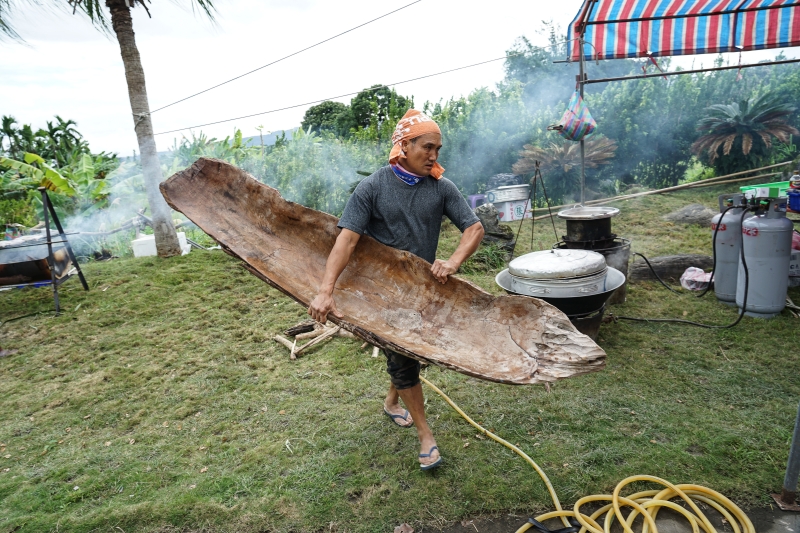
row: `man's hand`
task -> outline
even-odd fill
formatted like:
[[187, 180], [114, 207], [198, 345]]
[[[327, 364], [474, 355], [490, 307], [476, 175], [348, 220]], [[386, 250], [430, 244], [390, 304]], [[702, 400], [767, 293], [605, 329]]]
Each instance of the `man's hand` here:
[[454, 262], [452, 259], [445, 261], [438, 259], [435, 260], [432, 266], [431, 271], [434, 276], [439, 282], [443, 284], [447, 282], [449, 275], [456, 273], [458, 269], [459, 265]]
[[446, 261], [438, 259], [434, 261], [431, 271], [435, 278], [443, 284], [447, 282], [449, 276], [457, 272], [462, 263], [476, 251], [484, 235], [484, 230], [481, 222], [476, 222], [464, 231], [458, 246], [456, 250], [450, 258]]
[[316, 321], [322, 324], [327, 323], [327, 316], [331, 313], [338, 318], [342, 318], [343, 316], [336, 307], [334, 299], [331, 295], [323, 293], [319, 293], [311, 303], [308, 310], [308, 314]]
[[325, 325], [329, 312], [338, 318], [343, 318], [343, 314], [338, 311], [332, 296], [337, 279], [346, 266], [360, 238], [360, 234], [347, 229], [342, 229], [326, 262], [326, 267], [322, 282], [318, 289], [318, 294], [309, 306], [308, 313], [313, 319]]

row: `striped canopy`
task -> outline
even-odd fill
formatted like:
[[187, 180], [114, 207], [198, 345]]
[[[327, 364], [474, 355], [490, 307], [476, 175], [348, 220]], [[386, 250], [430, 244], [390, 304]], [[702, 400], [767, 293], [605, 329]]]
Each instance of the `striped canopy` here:
[[[569, 27], [569, 39], [578, 39], [583, 32], [585, 59], [590, 60], [664, 56], [729, 52], [800, 46], [800, 0], [585, 0], [584, 5]], [[580, 45], [577, 40], [570, 43], [570, 60], [580, 59]]]

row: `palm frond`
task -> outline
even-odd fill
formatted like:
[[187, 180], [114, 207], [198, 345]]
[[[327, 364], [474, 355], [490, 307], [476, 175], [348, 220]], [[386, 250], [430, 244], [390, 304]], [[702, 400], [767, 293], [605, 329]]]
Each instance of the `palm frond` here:
[[13, 0], [0, 0], [0, 39], [4, 38], [8, 38], [12, 40], [21, 41], [21, 37], [17, 33], [11, 25], [10, 18], [10, 13]]
[[742, 151], [744, 155], [748, 155], [751, 150], [753, 142], [753, 138], [751, 134], [747, 133], [742, 133]]
[[735, 140], [738, 135], [735, 133], [728, 135], [725, 139], [723, 146], [723, 155], [729, 155]]
[[762, 131], [755, 132], [761, 139], [767, 149], [771, 149], [771, 136], [768, 132]]
[[719, 155], [718, 152], [719, 147], [725, 142], [726, 138], [725, 136], [719, 135], [714, 140], [708, 147], [709, 160], [712, 164]]

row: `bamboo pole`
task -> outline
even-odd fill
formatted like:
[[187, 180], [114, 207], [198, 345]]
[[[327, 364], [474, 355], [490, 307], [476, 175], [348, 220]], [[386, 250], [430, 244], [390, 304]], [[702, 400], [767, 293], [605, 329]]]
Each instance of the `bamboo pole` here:
[[[647, 191], [633, 195], [621, 195], [609, 198], [587, 201], [584, 205], [594, 205], [600, 203], [609, 202], [641, 196], [666, 192], [688, 188], [707, 186], [714, 184], [723, 184], [723, 180], [747, 174], [784, 166], [792, 164], [792, 160], [781, 163], [716, 177], [696, 182], [687, 183], [653, 191]], [[772, 173], [772, 174], [753, 176], [739, 181], [746, 181], [750, 179], [773, 176], [780, 173]], [[549, 209], [558, 209], [568, 207], [574, 207], [573, 203], [556, 206], [551, 206]], [[529, 211], [533, 212], [540, 211], [548, 209], [546, 206], [542, 208], [534, 208]], [[549, 215], [536, 218], [536, 220], [544, 218], [549, 218]]]
[[[610, 198], [594, 200], [586, 202], [586, 205], [594, 205], [604, 203], [609, 203], [636, 198], [649, 195], [666, 193], [684, 189], [704, 187], [746, 181], [750, 181], [761, 178], [772, 177], [781, 173], [772, 173], [726, 181], [720, 181], [710, 182], [710, 180], [699, 181], [666, 188], [627, 195], [622, 195]], [[540, 220], [549, 218], [558, 214], [557, 213], [547, 214], [534, 217], [533, 220]], [[549, 209], [558, 209], [564, 207], [570, 207], [575, 204], [566, 204], [559, 206], [552, 207]]]

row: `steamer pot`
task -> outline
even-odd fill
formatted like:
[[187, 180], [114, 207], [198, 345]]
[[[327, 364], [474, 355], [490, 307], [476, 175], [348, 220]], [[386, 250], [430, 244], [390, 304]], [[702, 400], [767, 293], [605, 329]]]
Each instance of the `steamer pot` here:
[[560, 249], [553, 249], [529, 253], [512, 260], [509, 264], [509, 273], [515, 277], [533, 280], [564, 280], [589, 276], [604, 273], [607, 267], [605, 259], [601, 254], [588, 250]]
[[607, 267], [599, 272], [591, 275], [567, 279], [551, 279], [535, 280], [511, 275], [511, 289], [515, 293], [538, 297], [551, 297], [566, 298], [584, 296], [591, 294], [604, 292], [607, 272]]
[[[603, 292], [588, 294], [582, 294], [570, 297], [555, 297], [550, 294], [546, 295], [536, 296], [559, 309], [568, 316], [583, 315], [599, 310], [612, 295], [616, 289], [625, 282], [625, 275], [615, 268], [609, 267], [605, 278]], [[518, 294], [511, 288], [511, 275], [506, 268], [496, 276], [495, 282], [509, 294]]]

